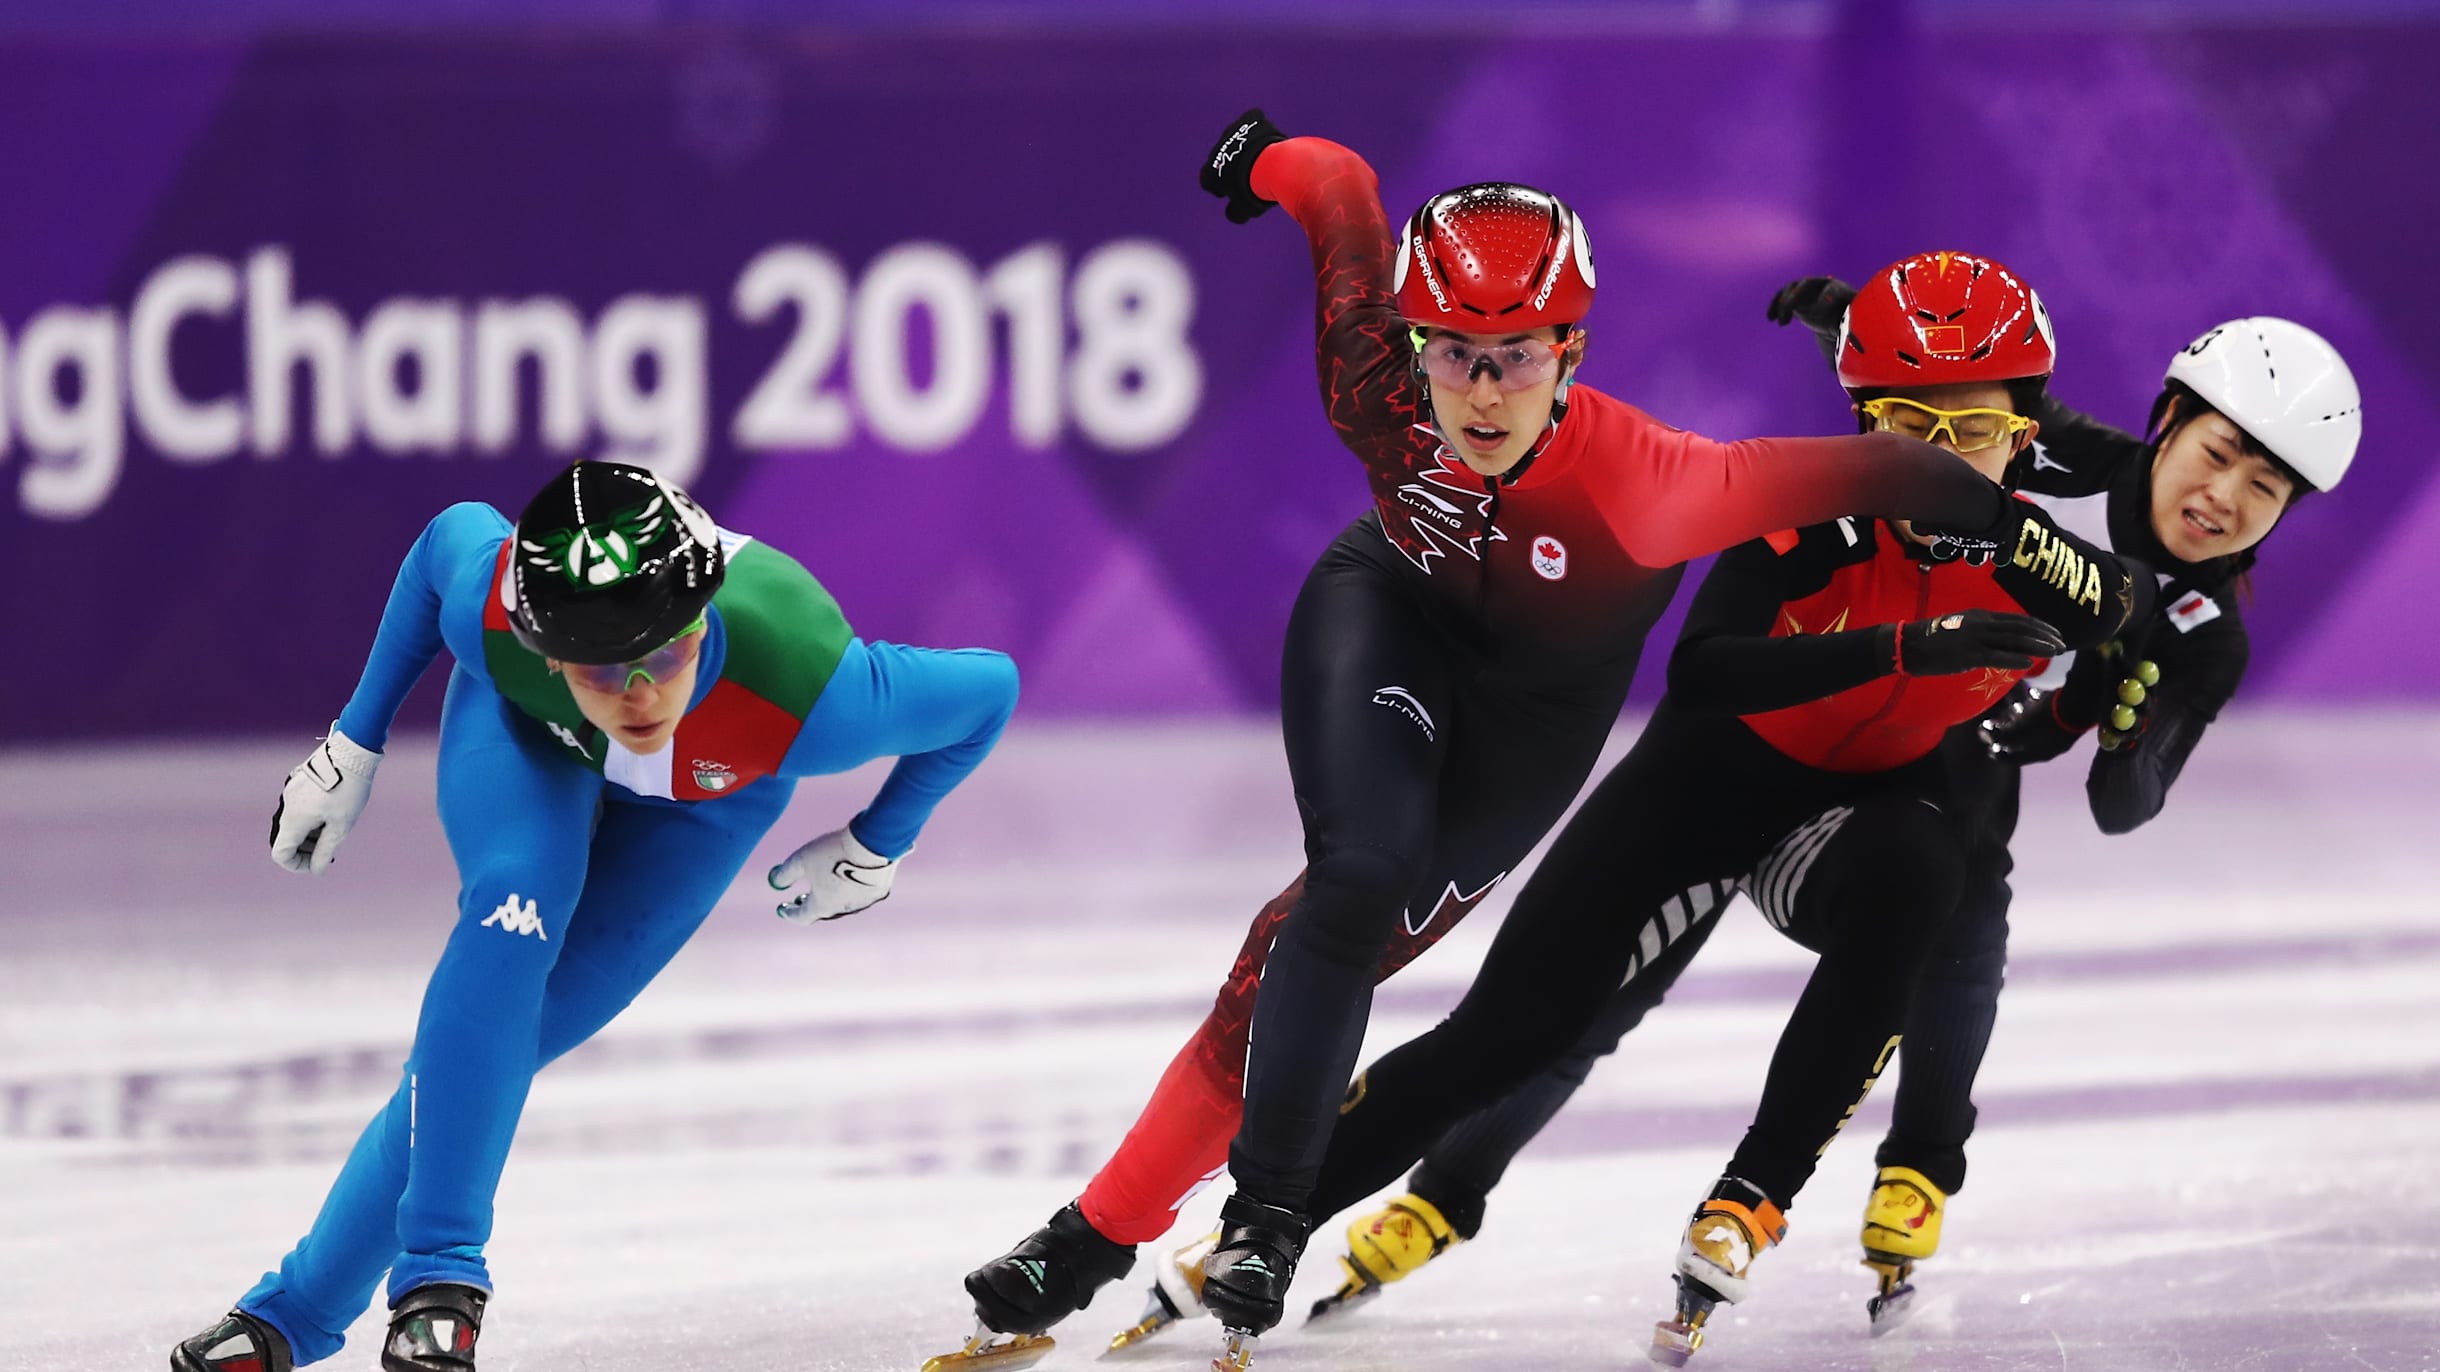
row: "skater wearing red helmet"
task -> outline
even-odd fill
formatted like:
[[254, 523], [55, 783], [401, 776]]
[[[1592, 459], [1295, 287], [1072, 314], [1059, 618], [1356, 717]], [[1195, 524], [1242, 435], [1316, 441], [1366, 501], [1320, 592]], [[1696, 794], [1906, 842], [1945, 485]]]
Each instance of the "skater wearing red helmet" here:
[[[1905, 1009], [1884, 987], [1905, 983], [1959, 903], [1970, 834], [1960, 824], [1941, 740], [2065, 648], [2101, 643], [2146, 606], [2142, 569], [2033, 517], [1996, 545], [1962, 546], [1909, 525], [1850, 517], [1768, 536], [1724, 553], [1699, 590], [1669, 670], [1670, 689], [1627, 758], [1592, 792], [1525, 886], [1471, 990], [1441, 1026], [1374, 1063], [1351, 1092], [1308, 1203], [1317, 1217], [1368, 1195], [1462, 1119], [1593, 1043], [1605, 1050], [1648, 1007], [1647, 978], [1664, 985], [1741, 883], [1784, 931], [1824, 955], [1790, 1017], [1755, 1124], [1689, 1231], [1678, 1263], [1686, 1298], [1673, 1352], [1689, 1352], [1713, 1303], [1742, 1296], [1752, 1260], [1775, 1241], [1817, 1155], [1884, 1064]], [[2039, 428], [2031, 417], [2055, 357], [2048, 322], [2034, 293], [1998, 262], [1942, 252], [1893, 263], [1846, 314], [1838, 362], [1862, 427], [1931, 438], [1997, 479], [2019, 466]], [[1412, 1269], [1480, 1222], [1412, 1195], [1352, 1229], [1348, 1299]]]
[[[2019, 766], [2057, 756], [2099, 725], [2087, 788], [2093, 817], [2106, 833], [2125, 833], [2156, 816], [2200, 737], [2240, 684], [2249, 652], [2237, 600], [2256, 546], [2303, 493], [2333, 488], [2351, 463], [2361, 428], [2360, 397], [2344, 360], [2315, 332], [2282, 319], [2248, 318], [2218, 326], [2173, 357], [2144, 440], [2099, 422], [2030, 387], [2039, 440], [2010, 475], [2075, 527], [2106, 530], [2111, 547], [2137, 555], [2161, 577], [2154, 615], [2099, 653], [2065, 655], [1969, 729], [1953, 729], [1942, 743], [1976, 830], [1960, 912], [1944, 929], [1908, 1002], [1895, 1114], [1866, 1211], [1862, 1243], [1882, 1289], [1867, 1305], [1878, 1328], [1907, 1310], [1914, 1264], [1936, 1252], [1947, 1204], [1966, 1176], [1964, 1145], [1976, 1119], [1970, 1092], [1994, 1023], [2004, 965]], [[1541, 1075], [1441, 1133], [1409, 1179], [1407, 1192], [1351, 1223], [1343, 1289], [1315, 1307], [1316, 1317], [1364, 1302], [1480, 1231], [1489, 1197], [1512, 1161], [1664, 994], [1712, 932], [1714, 905], [1672, 928], [1665, 915], [1649, 927], [1668, 944], [1615, 994], [1592, 1032]], [[1982, 279], [1909, 273], [1909, 309], [1892, 293], [1815, 276], [1788, 284], [1771, 301], [1771, 320], [1807, 323], [1848, 386], [1915, 379], [1921, 357], [1900, 355], [1922, 309], [1937, 319], [1966, 302], [1924, 297], [1921, 286], [1972, 287]], [[1837, 848], [1867, 836], [1852, 820], [1821, 816], [1785, 841], [1744, 889], [1785, 906], [1813, 871], [1837, 867]], [[2048, 333], [2009, 329], [2019, 347], [2048, 351]], [[1996, 362], [1994, 377], [2048, 369]]]
[[1316, 563], [1293, 608], [1283, 655], [1282, 722], [1308, 865], [1259, 915], [1210, 1015], [1170, 1066], [1133, 1131], [1075, 1204], [966, 1280], [982, 1326], [968, 1346], [932, 1367], [1027, 1367], [1049, 1347], [1043, 1332], [1131, 1268], [1135, 1245], [1165, 1232], [1181, 1199], [1226, 1166], [1237, 1183], [1199, 1286], [1231, 1331], [1230, 1359], [1243, 1366], [1255, 1337], [1276, 1322], [1307, 1231], [1306, 1196], [1364, 1034], [1373, 986], [1431, 945], [1513, 871], [1576, 794], [1620, 709], [1644, 635], [1665, 607], [1688, 559], [1779, 529], [1863, 509], [2013, 540], [2029, 510], [1951, 454], [1894, 433], [1720, 443], [1673, 428], [1573, 380], [1596, 283], [1583, 221], [1557, 196], [1511, 183], [1472, 185], [1433, 197], [1393, 236], [1365, 161], [1335, 142], [1285, 136], [1256, 110], [1234, 122], [1204, 161], [1201, 181], [1240, 223], [1281, 204], [1308, 234], [1316, 276], [1319, 381], [1329, 424], [1364, 465], [1374, 500]]

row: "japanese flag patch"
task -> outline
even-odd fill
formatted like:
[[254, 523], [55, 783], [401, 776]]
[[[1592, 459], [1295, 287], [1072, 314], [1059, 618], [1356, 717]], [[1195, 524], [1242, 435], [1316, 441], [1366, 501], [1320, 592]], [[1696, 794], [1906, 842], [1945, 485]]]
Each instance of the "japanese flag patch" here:
[[2169, 607], [2168, 616], [2173, 625], [2182, 633], [2189, 633], [2202, 625], [2220, 616], [2222, 610], [2215, 600], [2199, 591], [2189, 591]]

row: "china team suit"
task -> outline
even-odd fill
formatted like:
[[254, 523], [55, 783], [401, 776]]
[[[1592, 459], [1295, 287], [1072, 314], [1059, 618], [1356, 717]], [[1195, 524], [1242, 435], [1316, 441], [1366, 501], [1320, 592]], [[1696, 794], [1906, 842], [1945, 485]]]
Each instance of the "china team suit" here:
[[1910, 1003], [1892, 1126], [1878, 1153], [1880, 1167], [1912, 1167], [1949, 1195], [1961, 1188], [1966, 1176], [1965, 1146], [1976, 1119], [1970, 1091], [1995, 1025], [2005, 961], [2021, 766], [2062, 754], [2097, 721], [2076, 711], [2106, 708], [2129, 664], [2144, 658], [2160, 670], [2128, 744], [2094, 753], [2085, 781], [2090, 812], [2104, 834], [2127, 834], [2158, 814], [2190, 755], [2241, 684], [2251, 651], [2234, 589], [2252, 553], [2189, 564], [2171, 557], [2151, 528], [2153, 446], [2052, 400], [2040, 409], [2041, 438], [2024, 481], [2061, 521], [2154, 568], [2159, 588], [2153, 613], [2121, 633], [2116, 659], [2094, 652], [2070, 654], [2009, 698], [1990, 720], [2000, 758], [1983, 732], [1959, 730], [1947, 744], [1959, 772], [1979, 784], [1970, 809], [1980, 820], [1959, 917], [1944, 928]]
[[2013, 529], [1990, 562], [1934, 561], [1888, 526], [1848, 518], [1751, 542], [1722, 555], [1698, 592], [1670, 666], [1670, 688], [1627, 757], [1593, 790], [1521, 892], [1472, 987], [1444, 1023], [1372, 1064], [1351, 1090], [1312, 1202], [1317, 1216], [1355, 1203], [1391, 1179], [1457, 1120], [1518, 1088], [1591, 1033], [1623, 983], [1655, 973], [1664, 984], [1691, 943], [1681, 937], [1715, 910], [1768, 853], [1831, 814], [1871, 841], [1803, 849], [1812, 869], [1781, 925], [1822, 956], [1788, 1020], [1757, 1117], [1731, 1168], [1785, 1207], [1878, 1068], [1903, 1019], [1905, 987], [1933, 932], [1954, 915], [1964, 886], [1969, 825], [1956, 812], [1957, 785], [1940, 744], [1951, 727], [1979, 715], [2040, 664], [1919, 676], [1908, 673], [1905, 650], [1922, 644], [1903, 627], [1979, 611], [2028, 614], [2051, 625], [2069, 647], [2103, 642], [2142, 608], [2144, 571], [2059, 528], [2039, 507], [2019, 500]]
[[507, 611], [510, 522], [486, 504], [453, 505], [429, 524], [402, 564], [361, 683], [338, 722], [346, 736], [377, 751], [408, 688], [444, 646], [454, 658], [442, 716], [437, 806], [461, 881], [457, 921], [429, 984], [402, 1084], [358, 1141], [308, 1235], [239, 1304], [286, 1336], [300, 1365], [332, 1355], [387, 1269], [392, 1299], [432, 1282], [492, 1288], [484, 1257], [501, 1170], [534, 1072], [592, 1035], [625, 1007], [693, 933], [788, 802], [796, 777], [845, 771], [884, 755], [902, 759], [849, 830], [877, 855], [907, 853], [936, 804], [988, 754], [1015, 704], [1016, 673], [1000, 653], [910, 648], [856, 638], [832, 598], [796, 561], [764, 544], [722, 532], [728, 573], [709, 605], [694, 694], [671, 742], [640, 757], [587, 724], [563, 680], [513, 636]]
[[1165, 1232], [1181, 1199], [1227, 1163], [1243, 1197], [1301, 1212], [1360, 1047], [1374, 985], [1437, 940], [1514, 869], [1573, 799], [1619, 712], [1644, 638], [1682, 576], [1681, 562], [1763, 534], [1864, 508], [1975, 530], [1990, 528], [2006, 506], [1997, 488], [1949, 453], [1884, 434], [1720, 443], [1670, 427], [1607, 395], [1576, 385], [1541, 449], [1507, 479], [1475, 475], [1440, 438], [1391, 287], [1392, 240], [1371, 169], [1353, 151], [1319, 138], [1293, 138], [1264, 147], [1251, 175], [1256, 194], [1286, 207], [1308, 236], [1317, 279], [1318, 371], [1330, 425], [1366, 467], [1374, 505], [1337, 539], [1310, 573], [1293, 608], [1283, 653], [1282, 730], [1306, 840], [1306, 870], [1259, 914], [1210, 1015], [1169, 1067], [1140, 1120], [1079, 1201], [1083, 1216], [1104, 1238], [1133, 1245]]
[[[2094, 813], [2106, 833], [2126, 832], [2155, 814], [2201, 732], [2234, 691], [2246, 664], [2247, 640], [2230, 590], [2236, 558], [2196, 566], [2173, 560], [2148, 525], [2150, 446], [2045, 396], [2038, 409], [2040, 443], [2019, 465], [2023, 485], [2057, 522], [2101, 548], [2125, 552], [2156, 572], [2156, 610], [2120, 637], [2162, 665], [2163, 682], [2147, 703], [2148, 734], [2140, 747], [2096, 754], [2089, 784]], [[2017, 767], [1994, 760], [1977, 731], [1957, 728], [1943, 742], [1956, 812], [1970, 836], [1961, 913], [1940, 932], [1908, 1013], [1894, 1128], [1882, 1151], [1882, 1165], [1912, 1166], [1951, 1192], [1964, 1180], [1963, 1144], [1974, 1119], [1968, 1091], [1993, 1025], [2005, 951], [2010, 839], [2016, 818]], [[1471, 1237], [1481, 1223], [1485, 1200], [1515, 1156], [1555, 1115], [1601, 1059], [1661, 1000], [1713, 931], [1730, 891], [1741, 886], [1775, 925], [1786, 929], [1821, 897], [1798, 899], [1810, 882], [1829, 882], [1872, 837], [1843, 806], [1802, 822], [1743, 881], [1705, 887], [1648, 913], [1637, 930], [1636, 969], [1582, 1039], [1534, 1081], [1451, 1127], [1426, 1152], [1410, 1188], [1443, 1212], [1459, 1237]], [[2026, 686], [2055, 685], [2071, 670], [2099, 671], [2101, 658], [2069, 652]], [[1990, 685], [1978, 678], [1967, 685], [1980, 698]], [[2027, 694], [2019, 689], [1997, 713], [2008, 711]]]

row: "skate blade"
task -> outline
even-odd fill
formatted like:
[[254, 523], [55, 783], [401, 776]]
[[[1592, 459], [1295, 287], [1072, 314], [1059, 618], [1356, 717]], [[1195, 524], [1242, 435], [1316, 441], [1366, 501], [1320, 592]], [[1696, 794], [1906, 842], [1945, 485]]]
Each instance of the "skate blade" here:
[[1007, 1335], [982, 1330], [957, 1351], [933, 1357], [922, 1364], [919, 1372], [1017, 1372], [1034, 1367], [1055, 1349], [1055, 1340], [1046, 1335]]
[[1146, 1341], [1192, 1316], [1202, 1313], [1199, 1306], [1183, 1311], [1161, 1284], [1157, 1282], [1150, 1288], [1142, 1314], [1135, 1324], [1113, 1336], [1100, 1356], [1105, 1358]]
[[1246, 1372], [1252, 1361], [1258, 1336], [1250, 1331], [1229, 1328], [1225, 1331], [1223, 1352], [1211, 1362], [1212, 1372]]
[[1891, 1289], [1867, 1300], [1867, 1312], [1872, 1334], [1876, 1337], [1900, 1326], [1911, 1316], [1915, 1309], [1917, 1290], [1911, 1282], [1901, 1282]]
[[1673, 1319], [1656, 1323], [1649, 1358], [1656, 1365], [1667, 1367], [1684, 1367], [1693, 1354], [1703, 1345], [1703, 1334], [1699, 1320], [1691, 1322], [1683, 1319]]
[[1311, 1324], [1326, 1318], [1334, 1318], [1351, 1312], [1377, 1298], [1384, 1290], [1380, 1285], [1351, 1282], [1338, 1291], [1315, 1302], [1309, 1312], [1306, 1323]]
[[1147, 1314], [1134, 1325], [1113, 1335], [1101, 1356], [1105, 1358], [1145, 1342], [1180, 1322], [1180, 1318], [1165, 1311], [1154, 1311]]

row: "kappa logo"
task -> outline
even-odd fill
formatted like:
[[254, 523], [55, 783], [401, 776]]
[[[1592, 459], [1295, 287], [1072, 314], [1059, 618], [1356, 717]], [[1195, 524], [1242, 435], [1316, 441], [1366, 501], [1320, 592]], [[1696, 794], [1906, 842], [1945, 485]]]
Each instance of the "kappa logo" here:
[[532, 935], [547, 942], [548, 938], [539, 915], [536, 901], [528, 899], [521, 902], [517, 894], [512, 891], [505, 901], [483, 920], [480, 927], [496, 926], [513, 935]]
[[1436, 741], [1436, 729], [1432, 719], [1420, 700], [1405, 688], [1393, 685], [1377, 689], [1371, 697], [1372, 703], [1388, 707], [1410, 718], [1424, 733], [1427, 741]]
[[1536, 574], [1547, 580], [1558, 581], [1566, 576], [1568, 555], [1564, 544], [1554, 537], [1545, 536], [1535, 539], [1531, 545], [1531, 564]]
[[734, 785], [737, 779], [733, 768], [724, 763], [705, 759], [695, 759], [692, 764], [695, 783], [700, 788], [708, 792], [719, 793]]

